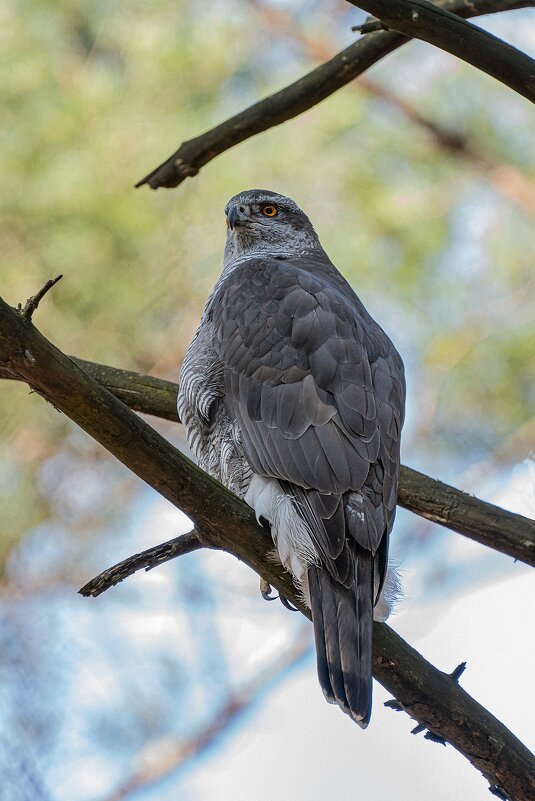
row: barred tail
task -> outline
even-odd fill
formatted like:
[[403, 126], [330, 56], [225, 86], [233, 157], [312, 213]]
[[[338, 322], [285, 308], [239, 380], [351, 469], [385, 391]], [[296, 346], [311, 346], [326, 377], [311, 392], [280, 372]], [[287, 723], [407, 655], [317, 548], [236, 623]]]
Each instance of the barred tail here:
[[317, 655], [317, 664], [319, 680], [327, 700], [336, 703], [363, 728], [367, 726], [371, 717], [372, 694], [372, 641], [373, 619], [373, 555], [365, 549], [359, 549], [356, 559], [355, 572], [355, 581], [351, 587], [345, 587], [334, 579], [326, 569], [319, 566], [310, 566], [308, 576]]

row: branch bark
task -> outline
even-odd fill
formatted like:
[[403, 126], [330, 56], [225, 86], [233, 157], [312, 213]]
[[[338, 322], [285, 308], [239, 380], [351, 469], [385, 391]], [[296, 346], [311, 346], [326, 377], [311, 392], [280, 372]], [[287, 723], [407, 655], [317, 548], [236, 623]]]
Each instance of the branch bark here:
[[[532, 566], [535, 566], [535, 522], [521, 515], [509, 512], [402, 465], [398, 495], [398, 504], [414, 513]], [[168, 381], [71, 357], [72, 361], [82, 368], [115, 396], [133, 410], [178, 422], [176, 403], [178, 385]], [[0, 378], [25, 379], [14, 375], [0, 365]]]
[[[162, 187], [171, 188], [176, 187], [188, 177], [196, 175], [203, 166], [220, 154], [249, 138], [295, 117], [311, 108], [350, 82], [382, 58], [411, 39], [399, 33], [380, 31], [367, 35], [303, 77], [279, 91], [267, 97], [201, 135], [182, 143], [172, 155], [137, 183], [136, 188], [148, 184], [153, 190]], [[495, 12], [525, 7], [526, 0], [439, 0], [437, 6], [464, 18]]]
[[379, 18], [386, 28], [396, 31], [412, 38], [420, 39], [436, 46], [452, 54], [483, 71], [533, 102], [535, 101], [535, 61], [527, 55], [489, 33], [456, 16], [449, 11], [424, 0], [347, 0], [353, 5], [364, 9]]
[[[306, 614], [288, 574], [270, 558], [272, 539], [257, 525], [252, 510], [199, 469], [67, 356], [41, 335], [31, 322], [0, 299], [0, 363], [67, 415], [148, 484], [192, 518], [201, 542], [209, 547], [222, 548], [247, 564]], [[385, 624], [375, 623], [374, 628], [373, 674], [397, 699], [401, 708], [436, 735], [448, 741], [482, 772], [496, 791], [516, 801], [529, 801], [535, 796], [535, 758], [509, 730], [460, 688], [456, 680], [432, 666]]]
[[79, 590], [80, 594], [85, 597], [95, 597], [142, 569], [148, 571], [159, 565], [176, 558], [190, 553], [204, 547], [196, 531], [192, 531], [133, 555], [103, 571]]

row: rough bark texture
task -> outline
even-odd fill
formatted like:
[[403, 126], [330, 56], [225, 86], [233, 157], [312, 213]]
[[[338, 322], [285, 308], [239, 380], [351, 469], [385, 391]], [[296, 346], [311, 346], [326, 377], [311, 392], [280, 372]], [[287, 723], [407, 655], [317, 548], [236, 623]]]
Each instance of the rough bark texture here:
[[161, 564], [204, 547], [198, 535], [194, 530], [185, 534], [133, 555], [103, 571], [80, 589], [79, 593], [85, 597], [96, 597], [108, 589], [121, 582], [141, 569], [147, 571]]
[[[243, 561], [303, 610], [289, 576], [268, 556], [272, 550], [271, 538], [257, 524], [250, 509], [194, 465], [79, 366], [42, 336], [28, 319], [0, 299], [0, 365], [25, 382], [68, 416], [134, 472], [176, 506], [188, 514], [195, 523], [197, 536], [209, 547], [222, 548]], [[449, 742], [483, 773], [495, 791], [515, 801], [531, 801], [535, 795], [535, 759], [513, 734], [460, 688], [455, 679], [437, 670], [384, 624], [374, 624], [374, 676], [398, 698], [401, 707], [423, 726]]]
[[[163, 187], [172, 188], [198, 173], [200, 168], [217, 156], [248, 138], [293, 118], [314, 106], [347, 84], [382, 58], [411, 39], [399, 33], [380, 31], [367, 35], [297, 81], [260, 101], [201, 135], [185, 142], [167, 159], [136, 184], [137, 188], [146, 184], [153, 189]], [[525, 0], [442, 0], [435, 5], [464, 18], [527, 6]]]
[[525, 54], [494, 36], [460, 18], [443, 7], [441, 8], [425, 0], [347, 0], [353, 5], [364, 9], [379, 18], [387, 28], [430, 43], [454, 55], [490, 75], [533, 102], [535, 98], [535, 61]]

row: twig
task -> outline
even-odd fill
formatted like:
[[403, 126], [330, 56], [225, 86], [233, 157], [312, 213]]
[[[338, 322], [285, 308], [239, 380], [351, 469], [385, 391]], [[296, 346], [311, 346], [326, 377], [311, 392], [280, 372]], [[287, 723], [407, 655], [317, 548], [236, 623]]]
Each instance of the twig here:
[[26, 302], [26, 303], [23, 309], [19, 303], [19, 311], [24, 319], [31, 321], [33, 314], [39, 306], [39, 304], [49, 290], [63, 278], [62, 273], [54, 279], [50, 279], [39, 291], [35, 296], [31, 296]]
[[129, 557], [102, 572], [81, 588], [78, 592], [85, 597], [96, 597], [111, 587], [114, 586], [141, 569], [148, 571], [161, 564], [204, 547], [202, 542], [196, 532], [192, 531]]
[[[295, 82], [262, 100], [199, 136], [185, 142], [168, 158], [137, 183], [136, 187], [147, 185], [153, 189], [176, 187], [189, 177], [198, 173], [199, 169], [217, 156], [243, 141], [293, 118], [314, 106], [350, 82], [378, 61], [411, 39], [388, 30], [369, 34]], [[442, 7], [464, 18], [495, 12], [525, 7], [527, 0], [439, 0], [436, 7]]]
[[[531, 566], [535, 566], [535, 522], [521, 515], [510, 512], [465, 493], [451, 486], [418, 472], [407, 466], [402, 466], [398, 494], [398, 504], [429, 521], [437, 523]], [[82, 368], [131, 409], [172, 421], [178, 421], [176, 403], [178, 384], [153, 377], [70, 357], [71, 361]], [[20, 380], [25, 380], [23, 375], [13, 371], [13, 366], [3, 366], [0, 353], [0, 378]]]
[[[13, 363], [17, 372], [28, 381], [125, 465], [191, 518], [204, 544], [226, 550], [247, 564], [309, 617], [289, 576], [271, 557], [273, 541], [257, 524], [252, 510], [194, 465], [168, 442], [40, 334], [34, 326], [28, 326], [18, 312], [0, 300], [0, 363]], [[535, 795], [535, 758], [510, 731], [472, 698], [448, 675], [436, 669], [385, 624], [374, 623], [373, 673], [413, 719], [453, 745], [495, 786], [517, 801], [531, 801]], [[35, 364], [31, 367], [24, 362], [24, 347], [30, 347], [35, 356]]]
[[363, 35], [373, 32], [388, 30], [382, 21], [372, 16], [368, 16], [363, 24], [352, 26], [351, 29], [352, 32], [358, 32]]
[[464, 662], [460, 663], [452, 672], [450, 675], [453, 680], [457, 682], [458, 682], [461, 676], [464, 672], [466, 670], [467, 664], [465, 660]]
[[388, 29], [428, 42], [454, 55], [488, 74], [531, 101], [535, 102], [535, 61], [527, 55], [489, 33], [475, 26], [444, 9], [424, 0], [347, 0], [353, 5], [364, 9], [379, 18]]

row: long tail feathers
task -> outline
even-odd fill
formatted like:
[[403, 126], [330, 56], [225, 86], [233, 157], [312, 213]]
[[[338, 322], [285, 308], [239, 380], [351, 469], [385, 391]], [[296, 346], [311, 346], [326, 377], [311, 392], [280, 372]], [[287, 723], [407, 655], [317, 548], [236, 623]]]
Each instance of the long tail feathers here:
[[348, 589], [334, 579], [325, 568], [314, 566], [310, 567], [308, 573], [310, 595], [316, 645], [319, 680], [327, 700], [336, 703], [364, 729], [368, 725], [371, 714], [372, 688], [373, 575], [373, 555], [368, 551], [360, 548], [356, 560], [355, 583]]

